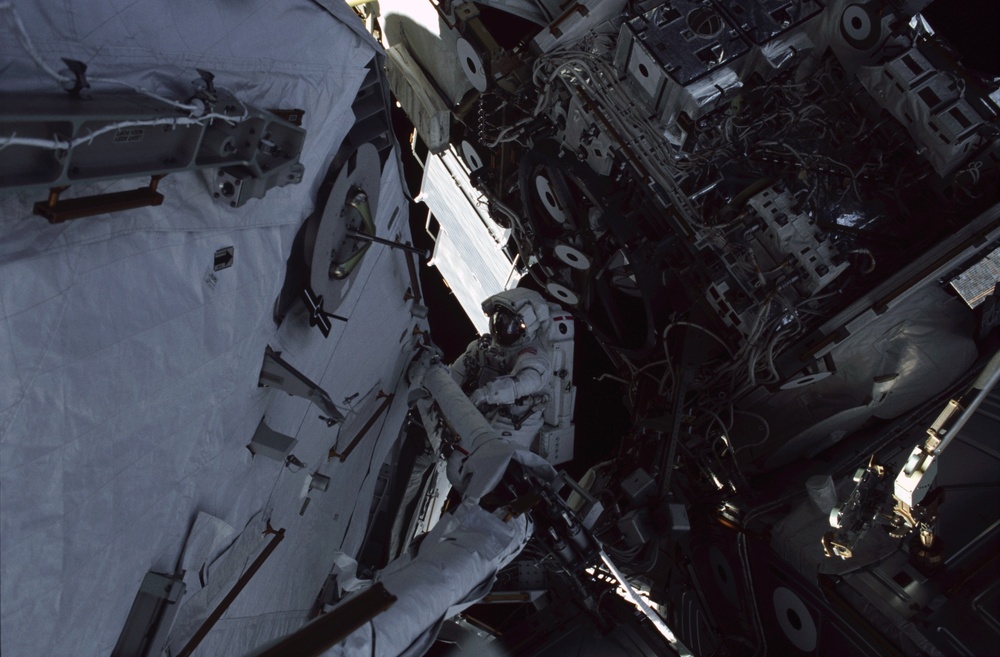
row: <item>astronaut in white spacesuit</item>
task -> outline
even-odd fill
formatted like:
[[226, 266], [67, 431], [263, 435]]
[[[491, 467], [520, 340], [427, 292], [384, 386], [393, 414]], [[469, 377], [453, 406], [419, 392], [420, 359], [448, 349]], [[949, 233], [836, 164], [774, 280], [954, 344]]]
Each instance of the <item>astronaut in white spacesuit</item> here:
[[490, 422], [498, 436], [528, 450], [542, 426], [545, 407], [551, 400], [547, 390], [552, 374], [551, 346], [545, 335], [550, 319], [550, 305], [536, 292], [524, 289], [511, 289], [492, 296], [483, 301], [482, 308], [490, 318], [490, 332], [471, 343], [465, 352], [451, 367], [452, 375]]
[[[465, 496], [476, 471], [502, 472], [513, 453], [521, 460], [557, 465], [573, 459], [575, 387], [572, 382], [574, 329], [572, 316], [534, 291], [515, 288], [487, 298], [481, 306], [490, 319], [490, 332], [474, 341], [450, 368], [440, 363], [440, 350], [430, 345], [416, 356], [407, 373], [411, 386], [411, 402], [418, 410], [432, 445], [441, 449], [447, 460], [447, 478], [457, 493]], [[485, 492], [495, 483], [489, 476], [473, 489]], [[432, 386], [424, 379], [434, 372]]]

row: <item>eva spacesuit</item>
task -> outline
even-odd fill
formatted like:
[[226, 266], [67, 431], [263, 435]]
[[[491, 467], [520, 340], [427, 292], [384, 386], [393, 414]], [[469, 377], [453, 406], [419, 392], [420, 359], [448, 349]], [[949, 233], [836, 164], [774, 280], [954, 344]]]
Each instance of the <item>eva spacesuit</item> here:
[[[428, 436], [437, 434], [439, 444], [445, 426], [453, 435], [455, 447], [447, 461], [447, 478], [463, 501], [439, 520], [419, 543], [414, 542], [378, 574], [378, 578], [398, 599], [394, 605], [329, 650], [331, 655], [399, 655], [407, 657], [423, 654], [434, 641], [443, 620], [476, 603], [489, 591], [499, 573], [515, 560], [534, 532], [534, 522], [530, 514], [512, 514], [503, 504], [491, 512], [480, 503], [499, 488], [512, 462], [518, 464], [520, 476], [531, 476], [534, 486], [551, 485], [558, 476], [553, 465], [572, 458], [572, 415], [575, 389], [572, 385], [572, 317], [534, 292], [515, 289], [488, 298], [482, 307], [490, 317], [491, 333], [475, 341], [450, 369], [440, 362], [440, 351], [431, 345], [419, 351], [407, 371], [411, 402], [418, 409]], [[335, 572], [344, 590], [364, 585], [355, 578], [356, 562], [340, 554]], [[549, 436], [552, 448], [561, 439], [569, 449], [543, 454], [531, 450], [538, 431]]]
[[490, 332], [471, 343], [465, 352], [451, 367], [453, 376], [469, 396], [471, 401], [481, 409], [499, 436], [521, 447], [530, 448], [544, 422], [543, 413], [551, 398], [546, 394], [552, 373], [551, 346], [544, 336], [550, 319], [550, 305], [536, 292], [524, 289], [512, 289], [487, 298], [481, 306], [490, 317]]

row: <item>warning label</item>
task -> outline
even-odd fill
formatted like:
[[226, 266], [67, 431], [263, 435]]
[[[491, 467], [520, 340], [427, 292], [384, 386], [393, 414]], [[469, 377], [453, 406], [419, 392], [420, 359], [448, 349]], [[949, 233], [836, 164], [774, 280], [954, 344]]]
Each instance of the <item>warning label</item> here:
[[132, 128], [124, 128], [117, 130], [114, 136], [114, 143], [131, 143], [143, 141], [144, 130], [142, 128], [134, 127]]

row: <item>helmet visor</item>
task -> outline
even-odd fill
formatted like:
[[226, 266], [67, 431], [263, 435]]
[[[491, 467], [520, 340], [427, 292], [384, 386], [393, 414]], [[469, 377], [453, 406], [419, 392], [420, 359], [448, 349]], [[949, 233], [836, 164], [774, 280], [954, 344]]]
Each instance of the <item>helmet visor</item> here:
[[525, 333], [526, 328], [521, 318], [517, 315], [508, 309], [503, 307], [496, 307], [490, 317], [490, 331], [496, 342], [502, 346], [510, 346], [516, 343]]

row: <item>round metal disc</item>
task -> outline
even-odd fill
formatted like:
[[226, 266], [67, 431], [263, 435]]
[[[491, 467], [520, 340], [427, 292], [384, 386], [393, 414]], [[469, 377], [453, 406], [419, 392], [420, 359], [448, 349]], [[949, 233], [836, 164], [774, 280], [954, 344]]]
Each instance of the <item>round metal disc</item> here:
[[360, 146], [338, 173], [315, 230], [315, 236], [312, 240], [312, 245], [306, 243], [306, 256], [310, 269], [310, 286], [317, 296], [329, 296], [329, 290], [340, 283], [332, 280], [329, 273], [331, 258], [341, 250], [347, 240], [344, 208], [352, 189], [359, 188], [367, 194], [372, 216], [376, 218], [381, 184], [381, 167], [378, 152], [374, 145], [367, 143]]
[[463, 38], [457, 39], [457, 52], [460, 66], [468, 79], [478, 91], [483, 92], [487, 89], [487, 78], [484, 64], [480, 55], [470, 42]]
[[875, 46], [880, 36], [880, 26], [877, 19], [866, 7], [856, 4], [851, 4], [844, 10], [841, 20], [841, 33], [849, 45], [860, 50], [867, 50]]
[[716, 584], [728, 600], [734, 604], [738, 604], [738, 597], [739, 593], [736, 582], [736, 577], [729, 562], [717, 546], [713, 545], [709, 548], [709, 562]]
[[586, 270], [590, 268], [591, 263], [588, 257], [580, 251], [571, 246], [563, 244], [557, 244], [554, 251], [557, 258], [572, 268], [580, 270]]
[[579, 304], [579, 296], [567, 288], [555, 282], [549, 282], [546, 287], [548, 292], [562, 303], [572, 306]]
[[786, 382], [780, 386], [780, 389], [785, 390], [800, 388], [811, 385], [832, 375], [834, 373], [830, 371], [823, 371], [803, 376], [797, 377]]
[[809, 653], [816, 649], [817, 641], [817, 630], [811, 614], [803, 601], [792, 591], [784, 587], [779, 587], [774, 591], [773, 600], [775, 612], [778, 623], [785, 635], [793, 645], [801, 651]]
[[460, 145], [462, 158], [471, 171], [475, 171], [483, 167], [484, 163], [482, 158], [475, 147], [469, 141], [463, 140]]
[[535, 186], [538, 197], [541, 203], [551, 217], [560, 223], [565, 223], [566, 219], [566, 215], [564, 211], [560, 206], [551, 185], [550, 181], [545, 176], [539, 175], [535, 177]]

